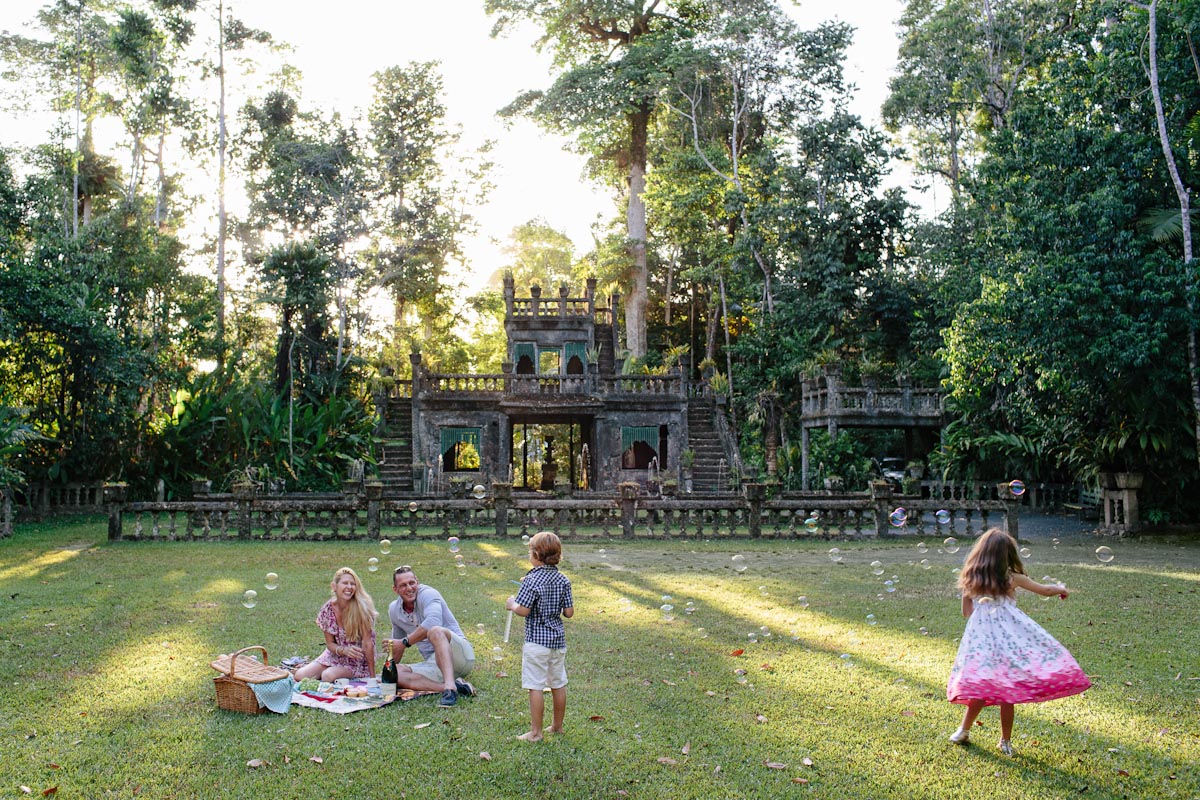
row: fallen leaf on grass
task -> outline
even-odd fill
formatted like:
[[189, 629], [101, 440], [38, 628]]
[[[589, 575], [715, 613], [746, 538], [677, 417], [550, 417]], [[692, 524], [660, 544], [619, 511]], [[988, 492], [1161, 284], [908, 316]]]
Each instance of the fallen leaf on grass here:
[[56, 785], [46, 789], [42, 791], [42, 796], [47, 797], [52, 796], [56, 794], [58, 790], [58, 786]]
[[283, 758], [285, 765], [290, 764], [291, 760], [290, 756], [289, 756], [285, 754]]
[[688, 755], [690, 752], [690, 741], [683, 746], [680, 752], [684, 755]]
[[915, 712], [910, 710], [906, 710], [901, 712], [901, 716], [910, 717], [915, 717]]
[[492, 758], [490, 753], [486, 751], [481, 751], [479, 754], [479, 758], [485, 761], [491, 762]]
[[414, 729], [419, 730], [430, 726], [433, 723], [427, 722], [414, 725]]
[[310, 761], [317, 764], [323, 764], [323, 758], [319, 756], [313, 756], [309, 758], [309, 762]]
[[760, 666], [761, 670], [770, 672], [774, 671], [775, 667], [769, 663], [765, 663]]
[[813, 766], [813, 762], [811, 758], [805, 756], [802, 760], [802, 764], [809, 767]]
[[666, 679], [662, 679], [663, 684], [670, 686], [674, 686], [678, 685], [676, 683]]
[[1118, 769], [1117, 774], [1121, 776], [1128, 777], [1130, 774], [1127, 770], [1123, 769]]
[[602, 721], [606, 718], [601, 715], [593, 715], [589, 717], [589, 721], [597, 722]]
[[739, 668], [734, 670], [734, 674], [739, 675], [746, 675], [747, 671], [744, 669]]
[[774, 769], [778, 770], [787, 769], [787, 765], [779, 762], [763, 761], [765, 766], [770, 769]]
[[668, 765], [677, 765], [678, 763], [676, 759], [665, 756], [661, 756], [663, 757], [658, 757], [657, 762], [661, 764]]
[[717, 692], [710, 690], [709, 690], [705, 692], [706, 696], [707, 696], [711, 697], [716, 696]]
[[50, 762], [47, 766], [48, 768], [53, 769], [59, 769], [61, 768], [59, 764], [52, 762]]
[[764, 723], [768, 720], [763, 714], [759, 713], [755, 715], [755, 720], [760, 724]]
[[246, 765], [251, 768], [260, 768], [268, 763], [261, 759], [256, 758], [248, 761]]
[[744, 649], [739, 648], [729, 653], [730, 656], [735, 657], [740, 656], [744, 654]]
[[791, 782], [798, 784], [808, 784], [809, 780], [805, 778], [798, 777], [794, 777]]
[[25, 785], [20, 785], [19, 788], [22, 793], [27, 794], [32, 794], [32, 789]]

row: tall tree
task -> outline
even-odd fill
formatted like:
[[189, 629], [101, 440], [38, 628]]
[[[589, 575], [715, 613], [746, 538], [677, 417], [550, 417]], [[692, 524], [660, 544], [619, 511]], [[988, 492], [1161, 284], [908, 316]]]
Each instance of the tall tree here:
[[522, 19], [533, 22], [545, 32], [537, 47], [552, 50], [557, 77], [548, 90], [528, 92], [507, 108], [506, 113], [527, 113], [557, 131], [565, 128], [578, 131], [582, 148], [598, 161], [597, 170], [612, 169], [624, 176], [623, 190], [627, 193], [626, 230], [629, 263], [625, 307], [626, 347], [635, 358], [646, 354], [648, 271], [646, 210], [643, 197], [648, 166], [647, 147], [651, 121], [659, 106], [659, 97], [667, 77], [665, 68], [681, 18], [698, 13], [702, 4], [689, 2], [669, 3], [658, 0], [580, 0], [564, 3], [548, 0], [485, 0], [486, 11], [496, 16], [494, 36]]

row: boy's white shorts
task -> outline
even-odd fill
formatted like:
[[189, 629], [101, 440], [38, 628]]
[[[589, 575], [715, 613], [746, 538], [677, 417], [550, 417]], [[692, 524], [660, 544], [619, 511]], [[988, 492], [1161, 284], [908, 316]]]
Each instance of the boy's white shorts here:
[[545, 688], [557, 689], [565, 687], [568, 681], [565, 666], [566, 648], [553, 649], [531, 642], [525, 642], [522, 651], [522, 688], [539, 691]]

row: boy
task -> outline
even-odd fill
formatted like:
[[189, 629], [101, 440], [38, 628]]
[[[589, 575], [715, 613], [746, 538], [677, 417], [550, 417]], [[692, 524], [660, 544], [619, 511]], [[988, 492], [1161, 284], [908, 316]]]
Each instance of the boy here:
[[522, 654], [522, 686], [529, 691], [532, 730], [515, 738], [528, 742], [541, 741], [543, 737], [544, 687], [551, 688], [553, 711], [550, 733], [562, 733], [566, 705], [565, 634], [561, 616], [572, 618], [574, 610], [570, 580], [557, 569], [561, 556], [561, 541], [553, 532], [541, 531], [529, 540], [529, 559], [533, 567], [522, 580], [521, 587], [516, 596], [507, 598], [505, 607], [525, 619], [525, 641]]

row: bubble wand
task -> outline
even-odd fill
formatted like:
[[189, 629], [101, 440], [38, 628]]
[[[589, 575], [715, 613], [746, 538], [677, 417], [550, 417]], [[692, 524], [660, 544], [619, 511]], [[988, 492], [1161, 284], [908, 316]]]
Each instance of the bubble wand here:
[[[509, 643], [511, 628], [513, 617], [513, 612], [510, 608], [508, 612], [503, 641], [505, 644]], [[522, 582], [513, 580], [510, 581], [520, 586]]]

